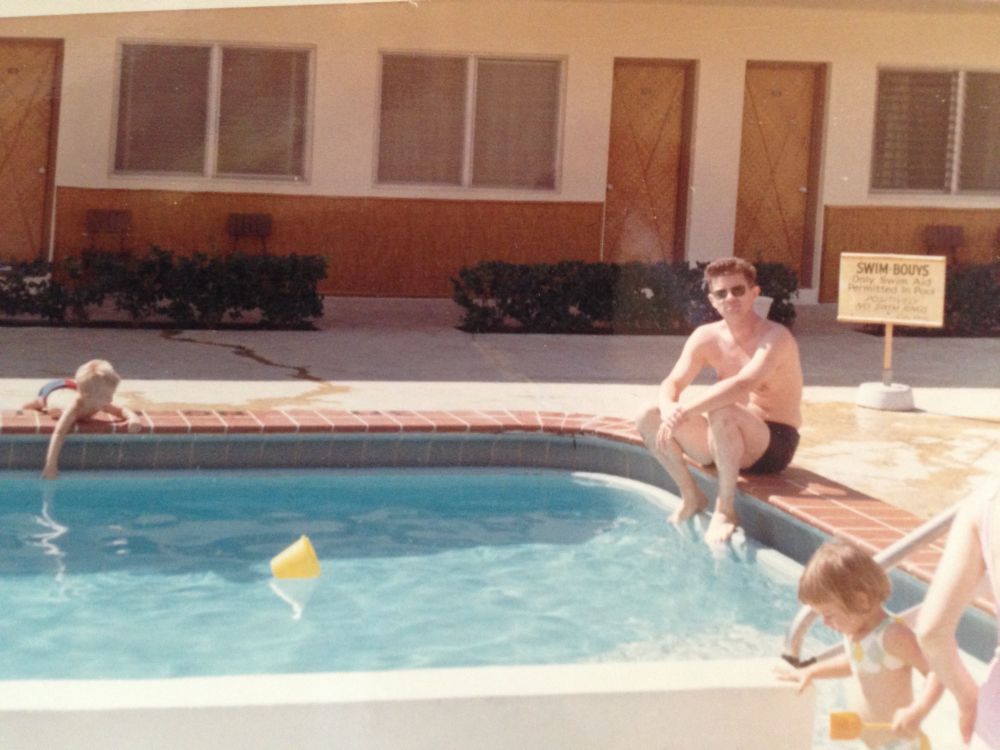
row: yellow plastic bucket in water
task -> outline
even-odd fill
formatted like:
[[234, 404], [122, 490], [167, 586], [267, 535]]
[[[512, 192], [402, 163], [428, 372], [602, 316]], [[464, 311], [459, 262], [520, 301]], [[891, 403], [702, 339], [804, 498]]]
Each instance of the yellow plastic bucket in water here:
[[300, 578], [315, 578], [320, 576], [321, 572], [320, 565], [313, 547], [307, 535], [302, 535], [298, 540], [289, 546], [273, 558], [270, 563], [271, 569], [274, 577], [279, 579]]

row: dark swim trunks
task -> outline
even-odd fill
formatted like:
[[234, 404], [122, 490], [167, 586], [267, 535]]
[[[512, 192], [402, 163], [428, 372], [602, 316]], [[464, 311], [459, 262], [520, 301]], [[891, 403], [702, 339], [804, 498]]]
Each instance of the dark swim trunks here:
[[781, 423], [766, 421], [770, 434], [770, 440], [764, 453], [754, 464], [740, 471], [744, 474], [768, 474], [780, 472], [790, 464], [799, 442], [799, 434], [796, 428]]

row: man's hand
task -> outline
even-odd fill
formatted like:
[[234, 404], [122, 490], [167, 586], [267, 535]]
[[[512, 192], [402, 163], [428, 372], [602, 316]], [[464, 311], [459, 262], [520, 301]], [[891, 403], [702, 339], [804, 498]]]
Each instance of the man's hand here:
[[657, 436], [657, 440], [658, 446], [662, 448], [663, 444], [673, 438], [675, 432], [688, 416], [687, 412], [677, 403], [672, 403], [670, 409], [665, 411], [661, 407], [661, 417], [662, 423]]
[[142, 429], [142, 424], [138, 418], [129, 418], [126, 423], [126, 428], [129, 433], [139, 433]]

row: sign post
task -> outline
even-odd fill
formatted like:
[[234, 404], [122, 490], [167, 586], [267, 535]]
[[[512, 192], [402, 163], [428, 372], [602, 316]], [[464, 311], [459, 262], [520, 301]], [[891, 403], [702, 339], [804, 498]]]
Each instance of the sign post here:
[[942, 327], [944, 322], [944, 303], [947, 258], [943, 256], [843, 253], [840, 262], [839, 290], [837, 320], [843, 322], [885, 324], [882, 383], [863, 383], [859, 388], [858, 405], [888, 410], [908, 410], [914, 408], [910, 387], [893, 382], [892, 353], [894, 325]]

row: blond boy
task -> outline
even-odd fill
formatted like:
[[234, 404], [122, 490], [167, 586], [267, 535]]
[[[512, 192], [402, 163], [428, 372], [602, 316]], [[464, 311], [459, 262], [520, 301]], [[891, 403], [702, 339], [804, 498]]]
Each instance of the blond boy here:
[[142, 428], [138, 416], [133, 410], [113, 404], [113, 397], [121, 379], [110, 363], [104, 360], [93, 359], [78, 367], [73, 379], [62, 379], [51, 381], [43, 386], [36, 398], [26, 404], [22, 408], [40, 411], [58, 419], [51, 437], [42, 474], [44, 479], [54, 479], [58, 474], [58, 461], [66, 436], [78, 421], [90, 419], [101, 411], [118, 420], [125, 420], [128, 432], [137, 432]]

